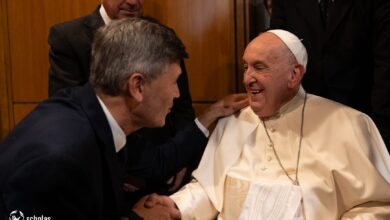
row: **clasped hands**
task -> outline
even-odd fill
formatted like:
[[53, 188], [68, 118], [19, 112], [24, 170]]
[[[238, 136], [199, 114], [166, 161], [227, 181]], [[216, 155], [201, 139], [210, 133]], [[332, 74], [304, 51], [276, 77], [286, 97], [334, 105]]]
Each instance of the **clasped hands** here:
[[[133, 207], [133, 211], [143, 218], [145, 220], [154, 220], [158, 219], [165, 220], [165, 219], [172, 220], [181, 219], [181, 214], [179, 210], [174, 202], [170, 197], [156, 194], [155, 193], [142, 197]], [[227, 116], [232, 114], [249, 105], [247, 96], [244, 92], [239, 94], [233, 94], [225, 96], [224, 98], [218, 101], [207, 108], [202, 114], [198, 116], [199, 121], [206, 127], [208, 127], [219, 118]]]
[[134, 212], [145, 220], [157, 220], [155, 219], [163, 220], [167, 219], [168, 220], [176, 220], [181, 219], [181, 214], [173, 200], [167, 196], [160, 195], [153, 193], [154, 194], [147, 195], [141, 198], [133, 207]]

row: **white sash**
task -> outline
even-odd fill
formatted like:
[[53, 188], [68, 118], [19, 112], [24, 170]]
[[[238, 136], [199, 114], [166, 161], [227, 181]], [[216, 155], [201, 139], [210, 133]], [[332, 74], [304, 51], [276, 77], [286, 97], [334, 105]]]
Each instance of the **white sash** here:
[[302, 209], [301, 204], [302, 198], [302, 194], [301, 190], [299, 186], [292, 185], [288, 185], [264, 183], [252, 183], [250, 187], [239, 219], [244, 220], [303, 220]]

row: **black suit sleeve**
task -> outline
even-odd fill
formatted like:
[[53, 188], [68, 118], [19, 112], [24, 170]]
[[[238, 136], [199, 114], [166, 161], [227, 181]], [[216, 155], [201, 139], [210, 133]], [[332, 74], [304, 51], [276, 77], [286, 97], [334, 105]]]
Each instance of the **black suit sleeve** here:
[[[175, 135], [175, 137], [168, 140], [163, 144], [156, 146], [149, 140], [141, 136], [131, 136], [132, 140], [128, 140], [126, 151], [127, 159], [127, 170], [129, 174], [149, 180], [159, 181], [163, 182], [178, 171], [182, 167], [190, 161], [197, 159], [197, 156], [202, 153], [207, 143], [207, 139], [202, 132], [193, 121]], [[142, 145], [142, 147], [134, 148], [133, 149], [132, 144]]]
[[388, 149], [390, 148], [390, 42], [389, 38], [390, 34], [390, 1], [386, 0], [375, 0], [373, 18], [373, 24], [374, 28], [373, 35], [373, 45], [374, 67], [374, 82], [372, 95], [373, 113], [373, 119], [377, 125]]
[[88, 219], [92, 216], [100, 216], [96, 219], [102, 219], [97, 210], [96, 213], [92, 213], [90, 208], [83, 206], [83, 204], [87, 204], [85, 199], [89, 200], [88, 196], [88, 192], [83, 192], [86, 177], [80, 174], [81, 169], [74, 164], [64, 156], [58, 156], [46, 155], [44, 156], [39, 156], [26, 162], [14, 171], [3, 186], [2, 192], [2, 196], [5, 202], [5, 206], [7, 211], [19, 210], [26, 216], [45, 216], [60, 220], [70, 219], [81, 220]]
[[48, 41], [50, 47], [49, 54], [49, 60], [50, 64], [49, 73], [49, 96], [51, 96], [59, 90], [63, 88], [79, 85], [86, 82], [89, 78], [83, 72], [82, 65], [77, 58], [77, 53], [70, 42], [63, 30], [61, 26], [53, 26], [50, 30]]
[[143, 220], [143, 218], [137, 215], [135, 212], [131, 211], [129, 213], [124, 216], [126, 217], [130, 220]]

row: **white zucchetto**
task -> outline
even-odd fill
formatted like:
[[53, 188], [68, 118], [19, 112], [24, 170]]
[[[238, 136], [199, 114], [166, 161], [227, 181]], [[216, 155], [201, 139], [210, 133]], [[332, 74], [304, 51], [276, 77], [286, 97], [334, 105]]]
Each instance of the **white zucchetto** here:
[[303, 65], [306, 70], [306, 68], [308, 57], [307, 52], [305, 47], [302, 43], [300, 39], [295, 35], [290, 32], [280, 29], [275, 29], [266, 31], [274, 34], [280, 38], [293, 54], [299, 64]]

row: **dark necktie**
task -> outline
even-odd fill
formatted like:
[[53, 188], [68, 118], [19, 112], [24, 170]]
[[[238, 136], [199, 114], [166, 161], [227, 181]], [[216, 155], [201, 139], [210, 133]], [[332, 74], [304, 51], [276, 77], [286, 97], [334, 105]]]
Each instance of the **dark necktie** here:
[[320, 0], [319, 5], [322, 19], [324, 27], [326, 28], [327, 27], [328, 17], [329, 13], [328, 12], [330, 0]]

